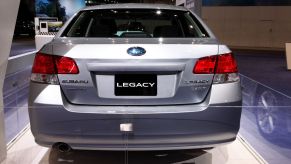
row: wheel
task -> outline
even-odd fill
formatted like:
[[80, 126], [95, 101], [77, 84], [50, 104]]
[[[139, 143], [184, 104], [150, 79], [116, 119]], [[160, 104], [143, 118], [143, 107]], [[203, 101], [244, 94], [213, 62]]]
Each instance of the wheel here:
[[264, 137], [268, 139], [272, 139], [280, 137], [284, 133], [285, 129], [281, 129], [284, 128], [286, 123], [280, 114], [280, 109], [278, 106], [278, 101], [274, 94], [272, 92], [268, 91], [262, 91], [257, 97], [256, 121], [258, 126], [259, 131]]

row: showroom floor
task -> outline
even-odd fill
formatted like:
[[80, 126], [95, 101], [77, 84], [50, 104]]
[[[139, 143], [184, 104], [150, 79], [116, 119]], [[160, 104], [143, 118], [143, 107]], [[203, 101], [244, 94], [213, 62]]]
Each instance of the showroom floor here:
[[82, 164], [86, 163], [87, 164], [93, 163], [112, 164], [130, 163], [135, 164], [137, 163], [142, 164], [166, 164], [170, 163], [181, 164], [244, 164], [254, 164], [265, 163], [240, 137], [233, 143], [213, 149], [205, 151], [200, 150], [192, 151], [170, 151], [148, 152], [115, 152], [93, 151], [73, 151], [69, 153], [61, 153], [56, 150], [38, 146], [34, 141], [29, 128], [28, 128], [21, 137], [8, 149], [8, 157], [2, 164], [17, 164], [21, 163], [26, 164], [35, 164], [39, 163], [44, 164], [48, 163], [51, 164], [63, 163]]
[[291, 71], [287, 71], [287, 66], [285, 58], [285, 51], [259, 51], [235, 50], [234, 53], [238, 62], [239, 72], [243, 75], [255, 80], [256, 82], [274, 89], [285, 94], [286, 95], [291, 97], [291, 87], [290, 83], [291, 79], [290, 73]]
[[236, 56], [240, 72], [243, 95], [243, 108], [240, 133], [265, 160], [269, 163], [275, 164], [290, 163], [291, 153], [291, 87], [290, 83], [291, 79], [290, 72], [286, 68], [285, 52], [277, 51], [278, 52], [262, 51], [235, 51]]
[[25, 53], [30, 52], [35, 50], [35, 42], [34, 37], [20, 36], [16, 37], [14, 37], [13, 40], [11, 47], [10, 57]]

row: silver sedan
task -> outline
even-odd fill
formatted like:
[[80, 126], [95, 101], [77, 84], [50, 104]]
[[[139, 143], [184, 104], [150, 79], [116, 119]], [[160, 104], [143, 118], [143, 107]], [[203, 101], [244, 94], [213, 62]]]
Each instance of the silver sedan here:
[[185, 8], [168, 5], [122, 4], [104, 5], [85, 8], [73, 16], [61, 29], [52, 42], [48, 43], [36, 54], [31, 76], [29, 106], [31, 129], [37, 143], [44, 146], [51, 146], [55, 144], [69, 146], [75, 149], [113, 150], [163, 150], [205, 148], [212, 147], [235, 140], [240, 125], [241, 107], [241, 89], [236, 62], [232, 53], [226, 45], [220, 44], [212, 33], [198, 16]]

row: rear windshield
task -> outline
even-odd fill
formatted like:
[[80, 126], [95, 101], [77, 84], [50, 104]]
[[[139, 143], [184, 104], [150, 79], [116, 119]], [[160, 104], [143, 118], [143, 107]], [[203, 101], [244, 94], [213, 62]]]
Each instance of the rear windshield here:
[[197, 38], [208, 37], [208, 34], [199, 22], [191, 13], [187, 11], [142, 9], [123, 9], [111, 10], [108, 9], [104, 10], [93, 10], [81, 11], [70, 23], [62, 35], [64, 37], [109, 37], [132, 38], [158, 38], [162, 37], [169, 38]]

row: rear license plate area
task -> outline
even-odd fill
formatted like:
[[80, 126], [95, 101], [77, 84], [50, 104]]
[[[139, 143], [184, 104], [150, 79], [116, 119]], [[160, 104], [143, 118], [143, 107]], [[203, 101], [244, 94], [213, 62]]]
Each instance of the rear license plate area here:
[[115, 96], [157, 96], [157, 75], [153, 74], [116, 74], [115, 77], [115, 86], [114, 93], [115, 91]]

